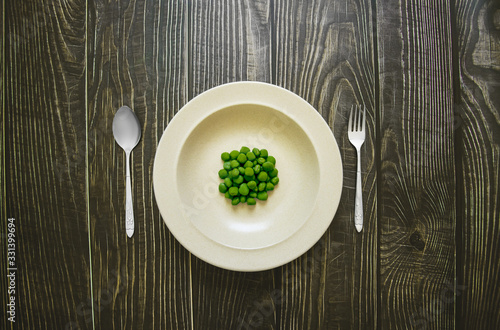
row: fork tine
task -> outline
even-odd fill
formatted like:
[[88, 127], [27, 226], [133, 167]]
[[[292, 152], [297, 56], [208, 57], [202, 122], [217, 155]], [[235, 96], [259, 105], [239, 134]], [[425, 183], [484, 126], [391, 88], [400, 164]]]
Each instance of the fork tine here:
[[351, 109], [349, 117], [348, 127], [348, 131], [352, 131], [353, 129], [353, 112], [354, 112], [353, 110], [354, 104], [351, 108]]
[[361, 130], [363, 131], [365, 130], [366, 116], [366, 106], [363, 107], [362, 123]]

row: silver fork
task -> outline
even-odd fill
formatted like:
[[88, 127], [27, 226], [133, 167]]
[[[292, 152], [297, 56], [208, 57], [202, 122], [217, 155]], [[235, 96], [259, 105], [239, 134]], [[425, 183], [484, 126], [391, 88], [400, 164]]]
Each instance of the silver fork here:
[[357, 171], [356, 184], [355, 207], [355, 218], [354, 222], [357, 231], [361, 232], [363, 225], [363, 206], [362, 197], [361, 174], [361, 156], [360, 151], [365, 139], [365, 123], [366, 107], [359, 105], [351, 107], [351, 112], [349, 117], [348, 130], [348, 137], [350, 142], [357, 149]]

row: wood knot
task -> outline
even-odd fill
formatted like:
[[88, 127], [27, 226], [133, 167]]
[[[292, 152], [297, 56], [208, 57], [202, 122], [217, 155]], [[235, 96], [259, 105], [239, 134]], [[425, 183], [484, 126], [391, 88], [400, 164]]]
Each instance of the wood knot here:
[[423, 251], [425, 247], [425, 242], [423, 241], [419, 232], [415, 231], [410, 237], [410, 244], [420, 251]]

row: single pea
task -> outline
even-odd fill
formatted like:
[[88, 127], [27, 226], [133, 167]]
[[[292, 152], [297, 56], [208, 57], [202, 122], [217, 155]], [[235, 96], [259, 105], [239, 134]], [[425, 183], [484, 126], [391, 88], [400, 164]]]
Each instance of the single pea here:
[[261, 149], [260, 152], [260, 156], [264, 158], [267, 158], [268, 156], [268, 151], [265, 149]]
[[260, 183], [259, 184], [258, 189], [260, 192], [264, 191], [266, 187], [266, 183], [262, 182]]
[[232, 177], [235, 178], [239, 176], [239, 170], [237, 168], [233, 168], [231, 172]]
[[245, 168], [240, 166], [239, 168], [238, 166], [239, 173], [243, 175], [245, 172]]
[[234, 196], [238, 195], [238, 188], [236, 187], [230, 187], [228, 191], [230, 192], [228, 193], [232, 196]]
[[241, 203], [245, 203], [247, 199], [246, 200], [246, 196], [240, 196], [240, 201]]
[[240, 153], [237, 158], [237, 160], [240, 164], [244, 164], [247, 160], [247, 158], [245, 154], [241, 153]]
[[257, 148], [253, 148], [252, 151], [256, 157], [259, 157], [260, 155], [260, 150]]
[[256, 157], [254, 153], [250, 151], [250, 152], [247, 153], [246, 156], [249, 161], [252, 161], [256, 159]]
[[273, 165], [276, 165], [276, 161], [275, 157], [271, 156], [268, 156], [267, 159], [267, 161], [273, 163]]
[[253, 166], [257, 165], [258, 163], [258, 161], [256, 160], [253, 161]]
[[239, 167], [239, 162], [236, 160], [231, 160], [230, 162], [231, 168], [235, 168]]
[[256, 200], [252, 197], [249, 197], [247, 200], [247, 204], [250, 205], [254, 205], [256, 204]]
[[269, 181], [266, 185], [266, 190], [269, 191], [274, 189], [274, 185], [270, 182]]
[[240, 200], [239, 197], [233, 197], [232, 201], [232, 205], [236, 205], [239, 204]]
[[242, 146], [240, 150], [240, 154], [241, 153], [245, 154], [249, 152], [250, 150], [248, 147], [244, 146]]
[[249, 197], [256, 198], [257, 196], [257, 192], [252, 191], [252, 192], [249, 193]]
[[231, 165], [229, 161], [225, 162], [224, 161], [223, 168], [228, 171], [231, 169]]
[[225, 198], [232, 199], [232, 196], [230, 196], [229, 191], [226, 191], [225, 196]]
[[227, 191], [227, 187], [224, 183], [220, 183], [218, 189], [219, 187], [219, 192], [224, 193]]
[[274, 185], [276, 186], [279, 182], [279, 178], [277, 177], [273, 177], [270, 182]]
[[225, 178], [224, 181], [224, 185], [225, 183], [226, 187], [231, 187], [232, 185], [232, 180], [229, 178]]
[[239, 153], [237, 150], [232, 150], [234, 151], [231, 151], [230, 155], [230, 159], [234, 160], [235, 159], [238, 157]]
[[249, 161], [247, 161], [243, 166], [244, 168], [251, 167], [253, 166], [253, 162]]
[[257, 186], [257, 183], [254, 181], [249, 181], [247, 184], [248, 188], [253, 189]]
[[224, 161], [229, 161], [230, 159], [230, 154], [227, 152], [223, 152], [221, 155], [221, 159]]
[[233, 183], [237, 184], [238, 185], [242, 184], [244, 181], [244, 180], [243, 176], [240, 175], [238, 176], [234, 179], [233, 178]]
[[269, 176], [272, 178], [277, 177], [278, 173], [278, 171], [275, 167], [270, 173], [269, 171]]
[[261, 165], [265, 162], [265, 158], [261, 157], [260, 156], [257, 160], [258, 164], [262, 164]]
[[272, 171], [274, 169], [274, 165], [270, 162], [266, 161], [262, 166], [265, 171], [268, 172]]
[[263, 171], [262, 171], [258, 174], [257, 179], [260, 181], [266, 181], [266, 180], [268, 177], [267, 173]]
[[249, 194], [249, 189], [247, 185], [248, 184], [242, 183], [239, 188], [239, 190], [238, 190], [241, 195], [245, 196]]
[[254, 170], [250, 167], [246, 167], [248, 168], [244, 169], [244, 173], [246, 176], [250, 176], [254, 175]]
[[268, 195], [266, 191], [262, 191], [257, 194], [257, 198], [260, 200], [266, 200], [268, 199]]
[[255, 174], [259, 174], [261, 170], [261, 166], [258, 164], [256, 165], [255, 165], [253, 169], [254, 169], [254, 172]]
[[223, 169], [221, 169], [218, 173], [218, 174], [221, 179], [225, 179], [228, 175], [228, 174], [227, 170]]

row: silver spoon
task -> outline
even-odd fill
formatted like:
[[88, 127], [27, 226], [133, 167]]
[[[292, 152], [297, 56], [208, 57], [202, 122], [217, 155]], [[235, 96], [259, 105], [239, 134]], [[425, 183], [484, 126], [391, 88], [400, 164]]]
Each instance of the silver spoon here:
[[112, 127], [115, 140], [118, 144], [126, 153], [126, 222], [125, 220], [127, 237], [132, 237], [134, 230], [134, 221], [132, 197], [130, 170], [130, 154], [132, 150], [139, 142], [141, 135], [141, 129], [139, 121], [134, 112], [127, 106], [122, 106], [116, 113], [114, 117]]

